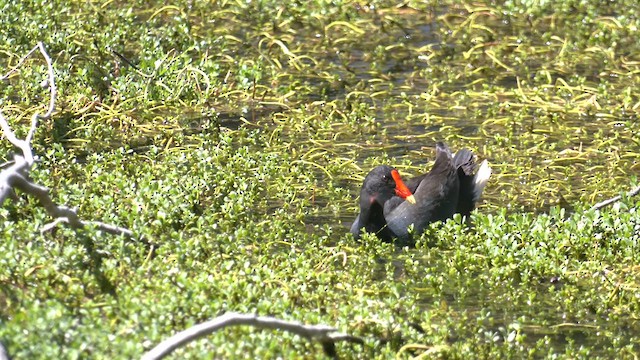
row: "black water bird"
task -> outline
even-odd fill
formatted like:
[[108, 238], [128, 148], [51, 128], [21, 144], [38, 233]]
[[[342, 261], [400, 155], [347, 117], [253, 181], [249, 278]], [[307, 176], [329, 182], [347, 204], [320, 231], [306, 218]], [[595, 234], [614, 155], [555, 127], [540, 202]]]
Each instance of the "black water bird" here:
[[430, 172], [403, 182], [396, 169], [385, 165], [376, 167], [366, 176], [360, 192], [360, 213], [352, 224], [351, 231], [355, 238], [359, 238], [362, 231], [374, 233], [383, 241], [390, 241], [396, 238], [403, 240], [410, 240], [410, 229], [413, 229], [413, 234], [420, 235], [431, 222], [447, 220], [457, 213], [468, 217], [473, 209], [489, 179], [492, 170], [485, 159], [474, 175], [476, 165], [473, 154], [469, 149], [461, 149], [453, 156], [445, 143], [439, 142], [436, 145], [436, 160]]

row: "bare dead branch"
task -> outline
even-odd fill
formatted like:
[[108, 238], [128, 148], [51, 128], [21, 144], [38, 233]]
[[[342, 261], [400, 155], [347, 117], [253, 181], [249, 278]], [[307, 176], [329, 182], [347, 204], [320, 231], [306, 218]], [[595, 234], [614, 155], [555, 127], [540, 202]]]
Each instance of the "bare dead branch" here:
[[249, 314], [231, 313], [227, 313], [212, 320], [197, 325], [178, 333], [163, 341], [150, 351], [143, 356], [141, 360], [152, 360], [161, 359], [183, 345], [221, 329], [230, 326], [243, 325], [247, 325], [262, 329], [272, 329], [288, 331], [311, 340], [319, 341], [324, 345], [328, 343], [332, 344], [339, 341], [347, 341], [362, 344], [365, 342], [361, 338], [345, 334], [337, 333], [335, 328], [325, 325], [307, 325], [297, 322], [281, 320], [271, 317], [263, 317]]
[[68, 223], [71, 227], [76, 228], [92, 227], [113, 235], [122, 235], [129, 238], [132, 238], [134, 234], [131, 230], [113, 225], [101, 222], [95, 221], [89, 221], [81, 220], [77, 217], [75, 209], [69, 209], [63, 206], [58, 207], [63, 211], [66, 209], [71, 212], [75, 215], [77, 220], [73, 220], [69, 218], [61, 217], [46, 225], [41, 229], [41, 233], [47, 232], [54, 228], [60, 223]]
[[[621, 200], [623, 197], [619, 195], [612, 198], [605, 200], [594, 205], [591, 209], [592, 210], [598, 210], [616, 202]], [[633, 189], [626, 193], [626, 197], [632, 197], [637, 195], [640, 194], [640, 186], [637, 186], [637, 187]]]
[[0, 109], [0, 128], [7, 139], [11, 143], [22, 151], [24, 157], [27, 161], [29, 166], [34, 162], [34, 160], [30, 145], [30, 143], [25, 140], [18, 139], [17, 137], [9, 125], [2, 111]]
[[45, 48], [43, 42], [38, 42], [36, 46], [20, 59], [17, 65], [6, 74], [0, 78], [0, 80], [5, 80], [22, 66], [27, 58], [36, 50], [40, 50], [40, 52], [44, 58], [47, 64], [48, 78], [42, 84], [49, 87], [50, 93], [49, 105], [45, 114], [41, 115], [37, 112], [31, 117], [31, 124], [27, 135], [24, 140], [18, 139], [10, 127], [3, 113], [0, 110], [0, 127], [7, 138], [12, 144], [21, 150], [30, 167], [34, 160], [30, 143], [37, 128], [39, 119], [48, 119], [52, 114], [55, 109], [55, 104], [57, 93], [57, 89], [55, 83], [55, 76], [52, 61]]
[[45, 120], [51, 117], [52, 114], [55, 109], [55, 103], [57, 95], [57, 88], [55, 84], [55, 76], [53, 67], [52, 60], [46, 51], [42, 42], [38, 42], [37, 46], [45, 60], [47, 64], [48, 74], [48, 80], [42, 83], [43, 87], [48, 86], [50, 93], [50, 99], [48, 108], [45, 114], [41, 115], [37, 113], [32, 117], [32, 121], [30, 129], [28, 134], [25, 139], [29, 144], [37, 127], [38, 119], [42, 119]]
[[4, 80], [16, 72], [19, 67], [23, 65], [26, 59], [38, 49], [47, 63], [48, 78], [41, 85], [49, 87], [50, 98], [46, 113], [42, 114], [37, 112], [32, 116], [29, 130], [24, 140], [18, 138], [0, 109], [0, 129], [9, 142], [22, 151], [22, 155], [15, 155], [14, 164], [0, 172], [0, 207], [7, 197], [13, 194], [13, 189], [16, 188], [37, 198], [49, 215], [55, 218], [53, 222], [43, 227], [42, 232], [48, 231], [60, 223], [65, 223], [74, 228], [93, 227], [111, 234], [133, 237], [133, 232], [127, 229], [116, 226], [95, 221], [82, 221], [77, 214], [77, 210], [64, 206], [55, 204], [50, 196], [48, 188], [36, 184], [28, 180], [27, 175], [35, 160], [31, 148], [31, 143], [40, 119], [46, 120], [51, 117], [55, 109], [55, 103], [57, 95], [57, 89], [55, 83], [55, 75], [51, 58], [48, 54], [42, 42], [39, 43], [21, 59], [18, 64], [0, 79]]
[[28, 172], [29, 165], [22, 156], [16, 156], [16, 160], [13, 165], [1, 172], [0, 173], [0, 206], [3, 204], [5, 199], [13, 193], [13, 183], [16, 177], [22, 177], [21, 173], [22, 174]]
[[116, 226], [95, 221], [82, 221], [77, 214], [77, 210], [68, 207], [55, 204], [49, 194], [49, 189], [43, 186], [38, 185], [27, 180], [22, 174], [25, 168], [29, 168], [26, 160], [21, 156], [16, 156], [15, 164], [0, 173], [0, 205], [2, 205], [5, 199], [12, 193], [12, 189], [16, 188], [37, 198], [50, 216], [57, 219], [52, 223], [45, 225], [41, 231], [45, 232], [51, 229], [61, 222], [67, 223], [71, 228], [95, 227], [98, 229], [114, 235], [123, 235], [129, 237], [133, 237], [133, 232], [127, 229]]

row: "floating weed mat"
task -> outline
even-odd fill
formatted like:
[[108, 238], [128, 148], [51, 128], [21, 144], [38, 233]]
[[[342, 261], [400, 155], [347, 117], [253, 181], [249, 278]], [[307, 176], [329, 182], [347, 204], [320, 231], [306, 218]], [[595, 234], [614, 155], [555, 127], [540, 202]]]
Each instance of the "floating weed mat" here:
[[[117, 224], [144, 236], [150, 248], [90, 228], [80, 231], [65, 228], [40, 236], [46, 216], [36, 202], [22, 197], [0, 210], [0, 340], [15, 358], [135, 358], [169, 335], [227, 311], [280, 315], [287, 320], [328, 324], [366, 339], [365, 347], [337, 346], [337, 353], [345, 358], [441, 357], [462, 358], [631, 358], [638, 353], [638, 199], [628, 198], [600, 211], [587, 211], [594, 203], [627, 190], [638, 183], [640, 147], [638, 119], [640, 74], [638, 5], [631, 1], [600, 3], [582, 1], [517, 3], [457, 2], [320, 1], [296, 4], [268, 1], [175, 2], [168, 6], [147, 2], [20, 2], [8, 3], [1, 16], [0, 68], [10, 69], [38, 39], [45, 42], [54, 62], [59, 96], [54, 117], [40, 125], [32, 141], [38, 159], [31, 174], [33, 181], [51, 188], [55, 202], [77, 205], [79, 213]], [[470, 228], [457, 219], [431, 227], [412, 250], [382, 243], [371, 235], [356, 243], [346, 232], [357, 211], [357, 194], [366, 173], [378, 163], [393, 164], [407, 178], [430, 168], [436, 140], [446, 141], [454, 150], [466, 147], [490, 161], [494, 173]], [[274, 358], [319, 357], [323, 351], [292, 336], [231, 328], [178, 351], [179, 358]], [[31, 59], [0, 86], [0, 105], [20, 137], [27, 132], [30, 114], [41, 105], [43, 62]], [[0, 162], [10, 161], [11, 146], [0, 140]], [[103, 290], [108, 283], [118, 298]]]
[[[270, 132], [268, 140], [274, 151], [290, 151], [292, 142], [305, 153], [314, 148], [325, 149], [333, 146], [346, 156], [334, 174], [320, 158], [309, 168], [323, 181], [359, 178], [376, 161], [390, 162], [413, 175], [429, 167], [434, 141], [445, 140], [454, 148], [468, 147], [493, 164], [495, 175], [485, 197], [487, 210], [508, 206], [515, 210], [543, 211], [554, 205], [566, 206], [577, 201], [594, 202], [628, 188], [629, 175], [637, 174], [639, 149], [637, 113], [640, 101], [633, 90], [637, 88], [640, 62], [633, 56], [638, 45], [627, 39], [635, 24], [632, 18], [614, 18], [607, 15], [622, 11], [615, 5], [589, 7], [579, 3], [551, 9], [541, 5], [530, 7], [525, 15], [517, 5], [490, 6], [483, 4], [406, 5], [398, 7], [352, 3], [337, 7], [321, 4], [319, 9], [279, 8], [267, 4], [192, 4], [187, 10], [179, 5], [156, 8], [142, 3], [113, 13], [126, 24], [148, 24], [150, 32], [134, 26], [113, 27], [111, 37], [98, 37], [92, 42], [79, 41], [56, 59], [62, 65], [61, 88], [80, 91], [65, 101], [60, 116], [53, 125], [52, 138], [68, 147], [97, 151], [122, 146], [145, 149], [149, 146], [182, 148], [188, 134], [216, 127], [255, 126]], [[93, 27], [105, 25], [96, 18], [81, 28], [74, 26], [66, 30], [79, 38]], [[76, 12], [107, 11], [104, 6], [74, 4]], [[193, 119], [207, 119], [205, 124], [184, 122], [185, 108]], [[581, 25], [566, 20], [582, 13]], [[357, 181], [339, 184], [357, 188]], [[52, 39], [51, 47], [64, 46]]]

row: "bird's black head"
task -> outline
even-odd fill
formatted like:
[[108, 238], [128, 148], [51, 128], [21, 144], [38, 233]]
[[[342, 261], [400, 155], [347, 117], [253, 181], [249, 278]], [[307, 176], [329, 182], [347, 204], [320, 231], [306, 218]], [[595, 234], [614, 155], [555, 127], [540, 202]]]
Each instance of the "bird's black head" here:
[[390, 166], [384, 165], [380, 165], [369, 172], [365, 179], [361, 190], [360, 199], [360, 205], [366, 207], [370, 206], [375, 202], [384, 207], [384, 203], [394, 196], [399, 196], [413, 202], [413, 197], [410, 191], [401, 179], [397, 170]]

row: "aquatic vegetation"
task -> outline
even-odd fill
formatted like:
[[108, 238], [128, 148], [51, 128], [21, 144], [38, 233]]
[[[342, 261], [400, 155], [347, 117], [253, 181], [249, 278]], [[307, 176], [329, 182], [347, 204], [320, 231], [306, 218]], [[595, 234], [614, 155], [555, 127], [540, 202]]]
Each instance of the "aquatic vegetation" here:
[[[0, 70], [10, 69], [38, 41], [44, 41], [54, 61], [59, 97], [56, 114], [36, 131], [32, 150], [40, 157], [31, 174], [33, 181], [53, 189], [54, 201], [78, 207], [78, 214], [132, 229], [139, 237], [130, 241], [89, 228], [79, 231], [62, 227], [42, 235], [39, 230], [50, 220], [34, 200], [22, 195], [0, 208], [0, 340], [15, 358], [135, 358], [169, 335], [227, 311], [272, 315], [307, 323], [324, 323], [365, 338], [366, 346], [339, 344], [336, 351], [343, 358], [439, 357], [464, 358], [632, 358], [638, 351], [640, 201], [630, 197], [597, 212], [589, 206], [637, 185], [640, 151], [638, 114], [640, 81], [639, 7], [635, 2], [547, 1], [465, 2], [318, 1], [286, 5], [273, 1], [176, 2], [169, 6], [148, 2], [46, 2], [34, 0], [0, 3], [0, 39]], [[494, 173], [470, 228], [457, 217], [443, 224], [432, 224], [412, 248], [400, 248], [367, 235], [355, 242], [347, 229], [357, 210], [357, 192], [368, 170], [381, 163], [395, 166], [404, 178], [429, 170], [435, 142], [443, 140], [455, 149], [467, 147], [490, 161]], [[299, 341], [292, 335], [233, 327], [179, 350], [177, 358], [321, 357], [321, 346]], [[33, 112], [46, 106], [45, 64], [32, 58], [0, 87], [0, 107], [21, 136]], [[11, 144], [1, 140], [0, 163], [10, 159]]]

